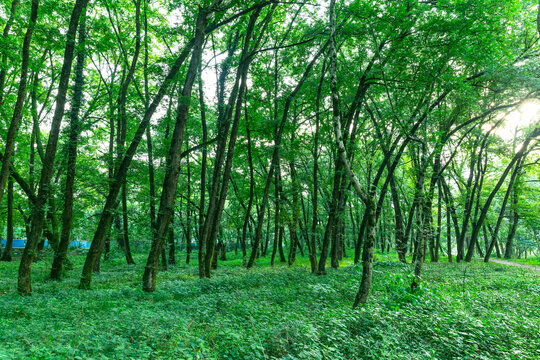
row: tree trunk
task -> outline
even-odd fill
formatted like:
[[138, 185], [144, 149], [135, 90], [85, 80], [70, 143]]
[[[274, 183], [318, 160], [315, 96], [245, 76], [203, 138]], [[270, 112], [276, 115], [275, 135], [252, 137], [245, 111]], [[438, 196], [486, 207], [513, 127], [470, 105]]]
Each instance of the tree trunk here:
[[279, 159], [279, 149], [285, 124], [287, 120], [290, 107], [292, 101], [301, 88], [318, 58], [320, 57], [330, 42], [326, 42], [319, 50], [308, 65], [303, 75], [292, 92], [290, 93], [285, 102], [282, 119], [274, 140], [274, 148], [271, 163], [267, 175], [263, 196], [262, 203], [259, 210], [257, 228], [253, 247], [247, 267], [249, 270], [254, 264], [255, 258], [262, 234], [262, 229], [269, 193], [272, 176]]
[[[0, 204], [1, 206], [4, 191], [9, 174], [16, 137], [22, 117], [22, 113], [26, 96], [26, 91], [30, 52], [30, 48], [33, 32], [37, 19], [39, 0], [32, 0], [31, 13], [27, 28], [23, 42], [22, 55], [22, 63], [17, 98], [14, 108], [12, 117], [5, 140], [6, 144], [2, 159], [2, 164], [0, 170]], [[14, 1], [12, 4], [10, 17], [4, 29], [4, 37], [6, 39], [17, 5]], [[4, 75], [2, 79], [2, 85], [1, 92], [3, 95], [3, 82], [5, 78], [5, 71], [3, 67]]]
[[515, 181], [520, 171], [522, 160], [520, 160], [516, 165], [511, 175], [507, 190], [504, 197], [499, 215], [495, 228], [491, 233], [491, 241], [486, 251], [486, 254], [484, 258], [484, 262], [489, 262], [489, 259], [493, 250], [493, 247], [496, 246], [497, 252], [497, 257], [500, 258], [500, 251], [498, 248], [498, 242], [497, 244], [498, 235], [504, 216], [509, 198], [513, 190]]
[[[11, 4], [10, 12], [2, 33], [3, 41], [7, 43], [8, 39], [9, 32], [14, 21], [17, 8], [20, 2], [19, 0], [13, 0]], [[7, 59], [6, 53], [3, 53], [0, 60], [1, 62], [0, 69], [1, 67], [0, 74], [0, 108], [4, 100], [3, 99], [4, 92], [6, 73], [8, 68]]]
[[511, 221], [512, 221], [508, 234], [506, 241], [504, 259], [511, 259], [513, 254], [513, 242], [517, 228], [519, 220], [519, 215], [517, 211], [518, 195], [515, 186], [512, 190], [512, 198], [513, 198], [511, 211], [512, 213]]
[[488, 197], [483, 207], [479, 217], [473, 229], [470, 242], [465, 261], [470, 262], [472, 258], [473, 250], [481, 227], [486, 217], [489, 210], [491, 204], [496, 194], [504, 182], [510, 170], [521, 158], [525, 157], [527, 153], [527, 149], [531, 141], [536, 137], [540, 135], [540, 128], [536, 128], [525, 140], [520, 149], [514, 156], [510, 162], [505, 169], [501, 177]]
[[91, 283], [92, 271], [94, 264], [99, 258], [102, 252], [106, 236], [111, 225], [114, 214], [114, 205], [120, 190], [121, 185], [125, 178], [132, 159], [149, 123], [159, 104], [169, 88], [183, 63], [188, 56], [195, 43], [193, 38], [184, 48], [171, 67], [166, 77], [161, 85], [150, 106], [146, 111], [137, 129], [133, 139], [116, 171], [109, 187], [109, 192], [95, 233], [89, 250], [84, 265], [79, 286], [80, 289], [88, 289]]
[[407, 251], [407, 242], [406, 242], [403, 224], [403, 217], [399, 200], [399, 196], [395, 182], [394, 176], [392, 175], [390, 182], [392, 201], [394, 211], [395, 219], [395, 230], [396, 246], [396, 250], [398, 254], [399, 261], [403, 263], [407, 263], [405, 256]]
[[59, 280], [61, 278], [62, 268], [67, 256], [67, 251], [69, 246], [73, 212], [75, 174], [78, 140], [81, 126], [79, 116], [83, 100], [84, 76], [84, 70], [86, 51], [85, 52], [86, 38], [86, 9], [84, 8], [81, 13], [81, 17], [78, 34], [78, 41], [79, 49], [75, 71], [75, 81], [70, 114], [70, 124], [68, 146], [66, 178], [64, 197], [64, 209], [62, 215], [62, 229], [59, 246], [55, 253], [50, 276], [53, 279]]
[[249, 122], [247, 110], [247, 103], [245, 107], [245, 112], [246, 130], [248, 146], [247, 151], [250, 177], [249, 199], [242, 229], [241, 245], [242, 243], [242, 266], [247, 266], [247, 252], [246, 248], [247, 240], [247, 232], [248, 224], [250, 219], [252, 206], [253, 205], [254, 191], [255, 180], [254, 179], [254, 171], [251, 146], [252, 146], [251, 139], [251, 132], [249, 126]]
[[149, 292], [154, 292], [156, 285], [156, 280], [158, 259], [169, 224], [177, 188], [178, 179], [180, 170], [181, 152], [185, 127], [189, 112], [191, 96], [193, 85], [196, 78], [202, 51], [208, 14], [206, 10], [200, 8], [196, 23], [195, 38], [195, 44], [178, 107], [177, 114], [176, 123], [167, 159], [167, 166], [161, 196], [159, 212], [157, 217], [156, 226], [156, 234], [152, 242], [150, 253], [149, 253], [143, 277], [143, 290]]
[[2, 254], [0, 261], [4, 261], [8, 262], [12, 261], [12, 251], [14, 235], [13, 216], [13, 180], [11, 176], [8, 181], [7, 207], [7, 228], [6, 245]]
[[[68, 86], [74, 54], [75, 40], [80, 14], [89, 0], [77, 0], [74, 6], [66, 36], [67, 38], [64, 57], [57, 94], [55, 111], [51, 122], [51, 126], [45, 156], [42, 167], [38, 193], [33, 211], [32, 210], [31, 232], [24, 250], [19, 268], [18, 287], [19, 294], [23, 295], [31, 295], [31, 266], [35, 255], [36, 247], [39, 241], [43, 228], [45, 207], [50, 191], [50, 182], [53, 174], [55, 157], [57, 148], [61, 122], [64, 115], [64, 111]], [[37, 3], [35, 11], [37, 17]]]
[[[169, 227], [168, 232], [168, 236], [169, 254], [168, 260], [170, 265], [176, 265], [175, 250], [174, 228], [174, 209], [171, 214], [171, 218]], [[189, 250], [186, 261], [186, 264], [189, 264], [189, 255], [191, 251], [191, 244], [192, 243], [188, 242], [188, 248]]]
[[[252, 40], [257, 40], [253, 47], [255, 49], [259, 46], [261, 37], [264, 33], [275, 8], [275, 3], [261, 24], [260, 36], [256, 39], [252, 37], [257, 18], [258, 18], [262, 9], [266, 4], [262, 3], [251, 15], [244, 40], [244, 44], [241, 55], [236, 77], [235, 88], [233, 88], [229, 102], [228, 115], [224, 117], [229, 120], [232, 113], [233, 103], [234, 105], [234, 116], [226, 152], [227, 154], [223, 170], [223, 175], [221, 181], [221, 188], [219, 192], [219, 198], [214, 195], [210, 198], [209, 215], [205, 223], [205, 240], [207, 244], [207, 252], [205, 258], [206, 267], [205, 272], [206, 277], [211, 277], [210, 266], [210, 262], [216, 243], [216, 239], [221, 220], [222, 215], [225, 205], [234, 155], [234, 151], [237, 139], [239, 124], [242, 113], [242, 105], [244, 97], [247, 91], [248, 81], [248, 71], [253, 57], [250, 53], [250, 44]], [[213, 185], [212, 194], [217, 194], [218, 183]], [[259, 218], [263, 222], [264, 218], [265, 205], [262, 210], [262, 214]], [[259, 242], [254, 245], [255, 254], [257, 253]], [[262, 223], [260, 225], [260, 231], [262, 234]], [[223, 144], [227, 141], [223, 138]], [[237, 95], [235, 90], [238, 86]]]

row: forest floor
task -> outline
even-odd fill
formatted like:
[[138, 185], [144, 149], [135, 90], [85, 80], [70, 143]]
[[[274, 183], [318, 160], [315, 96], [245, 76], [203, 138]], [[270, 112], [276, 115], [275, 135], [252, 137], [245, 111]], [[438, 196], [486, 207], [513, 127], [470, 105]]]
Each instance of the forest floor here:
[[173, 266], [158, 275], [158, 290], [150, 294], [141, 291], [140, 281], [145, 259], [143, 254], [135, 256], [136, 266], [127, 266], [119, 254], [102, 265], [102, 272], [94, 276], [92, 290], [84, 291], [76, 289], [84, 257], [81, 253], [72, 257], [74, 267], [61, 282], [47, 280], [51, 259], [49, 254], [33, 265], [33, 296], [22, 298], [16, 292], [18, 262], [0, 263], [0, 359], [348, 359], [540, 359], [540, 273], [531, 270], [478, 261], [470, 263], [425, 263], [423, 284], [413, 295], [409, 290], [412, 268], [396, 261], [396, 255], [376, 254], [372, 292], [367, 305], [355, 310], [350, 309], [361, 277], [361, 269], [345, 258], [340, 269], [329, 269], [327, 276], [310, 275], [308, 259], [300, 258], [292, 268], [281, 263], [271, 269], [268, 258], [258, 260], [255, 268], [249, 271], [242, 268], [240, 257], [224, 261], [211, 279], [198, 280], [196, 264]]

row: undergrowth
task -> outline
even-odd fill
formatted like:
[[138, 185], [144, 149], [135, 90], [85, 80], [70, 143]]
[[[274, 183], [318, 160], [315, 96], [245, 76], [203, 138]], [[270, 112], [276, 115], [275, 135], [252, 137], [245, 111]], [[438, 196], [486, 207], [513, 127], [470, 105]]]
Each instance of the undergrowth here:
[[47, 280], [50, 258], [46, 257], [33, 265], [33, 296], [24, 298], [16, 294], [17, 263], [0, 263], [0, 359], [348, 359], [540, 359], [540, 284], [538, 272], [479, 262], [468, 264], [425, 264], [423, 284], [414, 294], [409, 291], [412, 268], [394, 260], [395, 256], [379, 255], [374, 267], [373, 289], [368, 304], [353, 311], [351, 307], [360, 279], [361, 267], [353, 265], [329, 270], [327, 276], [315, 276], [309, 273], [308, 259], [301, 259], [291, 268], [280, 264], [271, 269], [266, 258], [249, 272], [241, 267], [241, 259], [237, 258], [221, 263], [213, 278], [199, 281], [195, 265], [179, 265], [159, 274], [157, 291], [151, 294], [143, 293], [140, 283], [144, 257], [137, 257], [137, 266], [126, 266], [120, 257], [102, 263], [102, 272], [94, 276], [92, 290], [84, 291], [76, 289], [84, 256], [72, 256], [74, 267], [61, 282]]

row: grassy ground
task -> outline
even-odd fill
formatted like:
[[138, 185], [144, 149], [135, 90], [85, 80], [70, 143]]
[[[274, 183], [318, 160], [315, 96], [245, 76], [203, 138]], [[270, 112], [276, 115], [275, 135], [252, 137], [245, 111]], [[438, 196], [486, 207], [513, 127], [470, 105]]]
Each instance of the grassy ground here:
[[540, 257], [530, 257], [526, 259], [513, 259], [509, 261], [514, 261], [521, 264], [536, 266], [540, 266]]
[[534, 271], [478, 262], [467, 264], [426, 264], [424, 282], [419, 292], [412, 294], [407, 290], [411, 279], [411, 267], [395, 261], [392, 255], [378, 255], [379, 261], [375, 264], [373, 290], [369, 304], [353, 311], [351, 305], [359, 283], [361, 268], [353, 265], [330, 271], [327, 276], [320, 277], [309, 274], [307, 259], [300, 259], [292, 269], [282, 265], [270, 268], [267, 259], [261, 259], [251, 272], [241, 268], [239, 258], [222, 263], [212, 279], [198, 280], [195, 266], [179, 265], [159, 275], [158, 291], [149, 295], [141, 291], [140, 281], [144, 256], [136, 256], [137, 266], [127, 267], [119, 257], [103, 264], [101, 273], [95, 276], [92, 291], [76, 290], [83, 256], [73, 257], [75, 267], [61, 283], [47, 280], [50, 257], [33, 265], [33, 297], [21, 298], [16, 293], [17, 263], [0, 263], [0, 359], [349, 359], [540, 359], [540, 276]]

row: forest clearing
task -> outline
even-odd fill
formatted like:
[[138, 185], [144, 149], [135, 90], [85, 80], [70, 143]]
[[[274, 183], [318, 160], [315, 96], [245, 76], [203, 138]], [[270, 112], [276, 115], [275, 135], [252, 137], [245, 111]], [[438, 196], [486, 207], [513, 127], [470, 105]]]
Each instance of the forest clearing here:
[[0, 358], [71, 359], [107, 358], [224, 359], [540, 359], [539, 283], [540, 245], [540, 1], [533, 0], [157, 0], [0, 0]]

